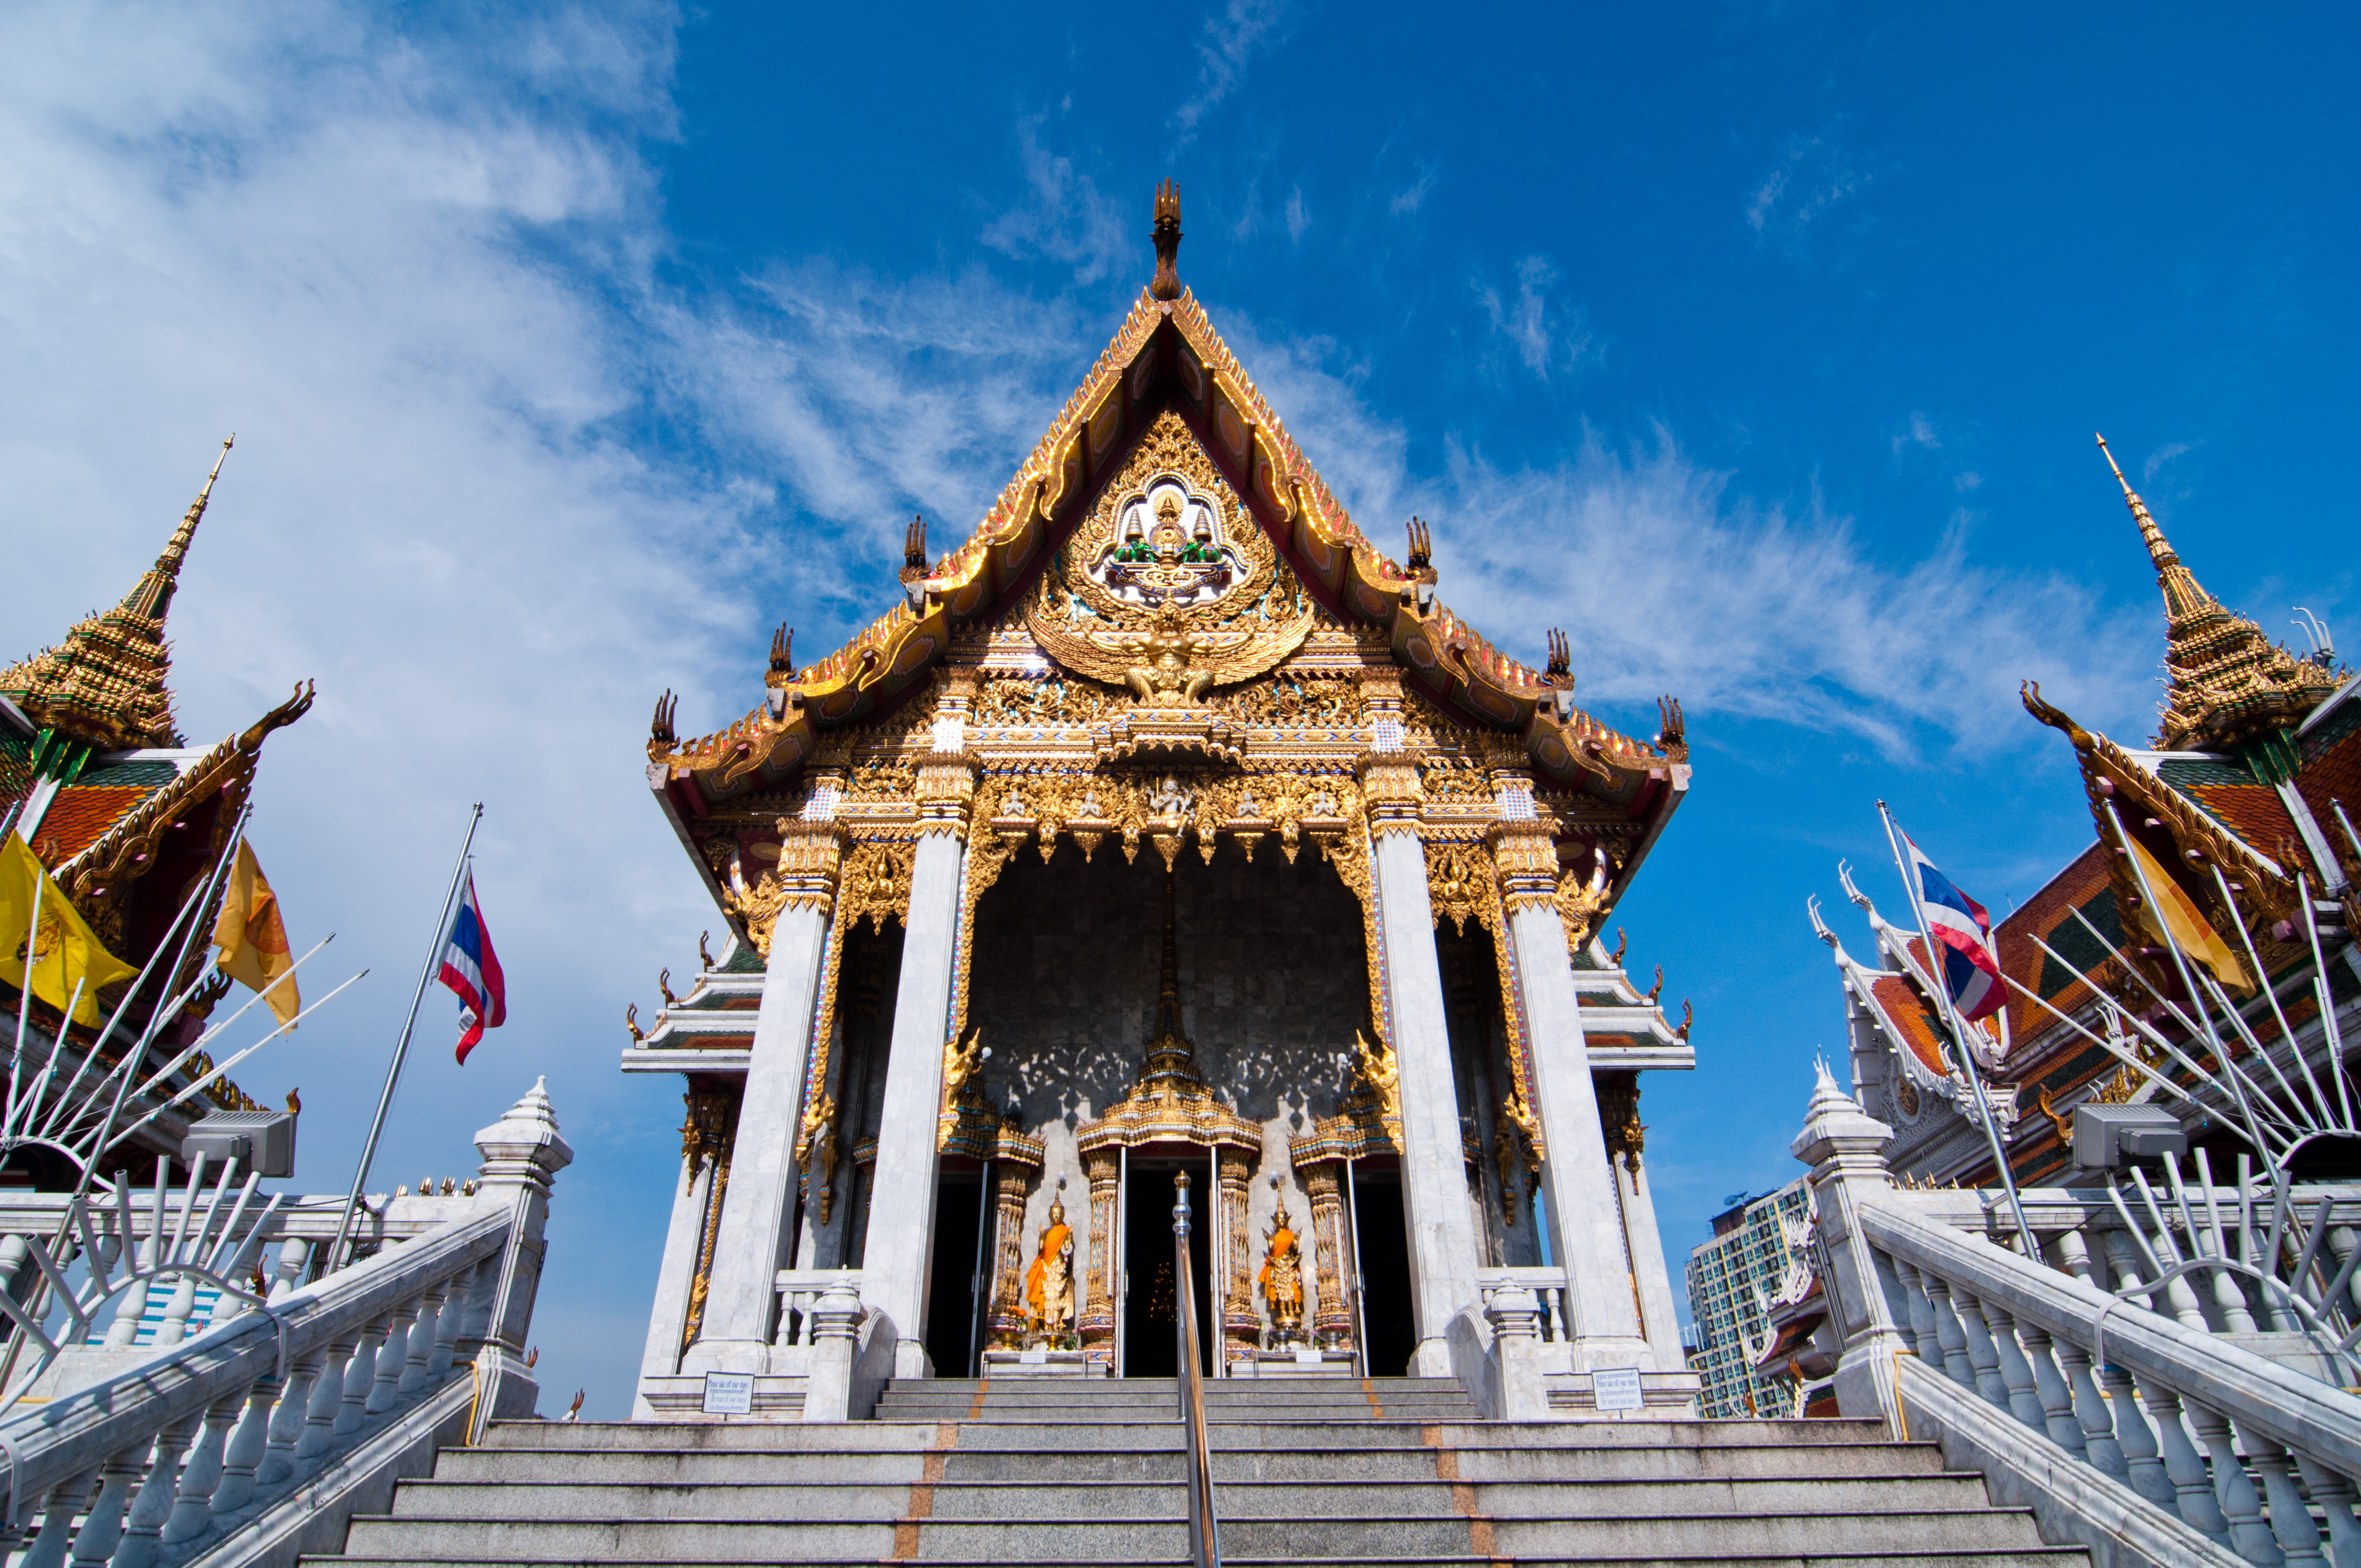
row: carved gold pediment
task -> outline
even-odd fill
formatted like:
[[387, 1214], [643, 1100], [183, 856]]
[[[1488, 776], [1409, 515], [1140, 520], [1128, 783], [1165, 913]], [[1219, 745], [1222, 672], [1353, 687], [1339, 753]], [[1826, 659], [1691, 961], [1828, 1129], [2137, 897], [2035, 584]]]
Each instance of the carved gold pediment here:
[[[1127, 690], [1157, 719], [1201, 709], [1207, 692], [1262, 676], [1300, 648], [1318, 620], [1315, 606], [1265, 532], [1219, 474], [1180, 415], [1168, 411], [1148, 430], [1092, 513], [1059, 550], [1026, 612], [1027, 630], [1048, 656], [1075, 674]], [[1229, 719], [1211, 715], [1175, 738], [1185, 748], [1221, 751], [1212, 733]]]

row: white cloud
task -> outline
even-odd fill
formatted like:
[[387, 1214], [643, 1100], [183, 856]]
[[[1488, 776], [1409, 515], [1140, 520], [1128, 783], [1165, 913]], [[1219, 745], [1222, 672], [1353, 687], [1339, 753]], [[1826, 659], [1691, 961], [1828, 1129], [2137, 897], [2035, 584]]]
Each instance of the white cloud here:
[[1897, 761], [2004, 752], [2039, 740], [2015, 700], [2019, 679], [2038, 677], [2052, 698], [2092, 722], [2122, 729], [2144, 728], [2153, 692], [2154, 628], [2144, 608], [2108, 613], [2082, 586], [2052, 575], [1982, 565], [1968, 556], [1956, 514], [1924, 557], [1889, 563], [1862, 546], [1847, 520], [1732, 495], [1726, 477], [1698, 465], [1661, 428], [1647, 442], [1622, 448], [1590, 432], [1566, 462], [1538, 467], [1496, 466], [1458, 438], [1442, 473], [1413, 472], [1406, 431], [1360, 400], [1350, 380], [1325, 368], [1320, 349], [1265, 340], [1242, 325], [1230, 339], [1312, 460], [1382, 547], [1412, 512], [1432, 521], [1444, 598], [1510, 652], [1538, 663], [1549, 625], [1567, 630], [1585, 700], [1642, 709], [1660, 693], [1682, 696], [1688, 712], [1769, 719], [1866, 741]]
[[1511, 347], [1526, 369], [1545, 382], [1554, 365], [1571, 368], [1595, 354], [1595, 340], [1579, 308], [1552, 309], [1548, 292], [1559, 279], [1555, 268], [1547, 258], [1537, 255], [1521, 258], [1515, 269], [1515, 298], [1504, 299], [1499, 290], [1485, 280], [1477, 282], [1475, 291], [1494, 333]]
[[2168, 443], [2146, 457], [2142, 464], [2143, 483], [2153, 483], [2160, 473], [2171, 461], [2193, 449], [2191, 443]]
[[1284, 210], [1284, 219], [1290, 241], [1300, 243], [1311, 225], [1311, 218], [1303, 202], [1301, 190], [1299, 186], [1292, 189]]
[[1180, 105], [1172, 119], [1183, 145], [1192, 138], [1201, 123], [1243, 82], [1254, 54], [1266, 44], [1275, 44], [1288, 16], [1284, 0], [1229, 0], [1221, 12], [1206, 17], [1198, 45], [1201, 71], [1195, 92]]
[[981, 236], [986, 244], [1015, 258], [1043, 258], [1071, 268], [1076, 283], [1093, 282], [1138, 249], [1137, 237], [1088, 175], [1077, 172], [1071, 159], [1052, 153], [1043, 145], [1040, 133], [1046, 115], [1035, 115], [1018, 125], [1020, 154], [1030, 200], [988, 223]]
[[1943, 444], [1932, 422], [1923, 411], [1914, 411], [1909, 417], [1907, 428], [1892, 438], [1892, 447], [1897, 459], [1910, 449], [1939, 450]]
[[1749, 195], [1743, 214], [1759, 245], [1773, 245], [1795, 260], [1802, 260], [1814, 225], [1873, 183], [1875, 176], [1847, 153], [1832, 129], [1817, 135], [1792, 137], [1779, 159]]
[[1389, 203], [1389, 214], [1399, 217], [1413, 214], [1421, 208], [1439, 179], [1439, 162], [1422, 161], [1419, 167], [1419, 176], [1411, 185], [1394, 194]]

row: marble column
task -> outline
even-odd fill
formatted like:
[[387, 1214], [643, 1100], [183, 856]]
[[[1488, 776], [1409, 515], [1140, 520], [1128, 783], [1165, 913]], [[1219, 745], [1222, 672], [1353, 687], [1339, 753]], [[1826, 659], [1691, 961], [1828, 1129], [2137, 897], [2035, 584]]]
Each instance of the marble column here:
[[1217, 1181], [1224, 1222], [1222, 1234], [1227, 1255], [1213, 1266], [1222, 1268], [1227, 1281], [1223, 1299], [1222, 1321], [1225, 1362], [1251, 1361], [1260, 1341], [1262, 1325], [1254, 1293], [1248, 1198], [1251, 1177], [1245, 1151], [1223, 1146], [1215, 1149]]
[[1121, 1181], [1121, 1159], [1115, 1149], [1093, 1150], [1085, 1160], [1089, 1196], [1088, 1276], [1084, 1310], [1078, 1324], [1078, 1338], [1093, 1360], [1106, 1361], [1114, 1358], [1116, 1330], [1115, 1292], [1122, 1260], [1115, 1256], [1113, 1243]]
[[682, 1358], [682, 1372], [768, 1373], [770, 1366], [770, 1331], [775, 1306], [775, 1277], [789, 1243], [797, 1174], [793, 1157], [841, 849], [838, 827], [829, 818], [834, 794], [817, 790], [805, 819], [780, 821], [783, 842], [778, 867], [754, 893], [779, 903], [770, 927], [751, 929], [758, 948], [767, 946], [765, 980], [752, 1045], [699, 1337]]
[[1602, 1119], [1623, 1219], [1628, 1253], [1639, 1301], [1641, 1325], [1653, 1354], [1653, 1370], [1676, 1373], [1687, 1369], [1686, 1354], [1681, 1345], [1676, 1313], [1644, 1160], [1644, 1130], [1640, 1121], [1640, 1087], [1637, 1073], [1596, 1075], [1593, 1081], [1602, 1104]]
[[893, 1376], [906, 1379], [935, 1376], [923, 1343], [930, 1279], [938, 1188], [938, 1143], [965, 851], [966, 817], [976, 778], [972, 760], [961, 750], [963, 717], [957, 711], [937, 718], [936, 750], [920, 760], [918, 786], [922, 834], [916, 847], [906, 933], [895, 1004], [862, 1263], [862, 1303], [887, 1315], [897, 1335]]
[[1582, 1026], [1565, 931], [1554, 898], [1558, 872], [1554, 844], [1545, 828], [1531, 818], [1530, 794], [1505, 793], [1504, 815], [1521, 802], [1525, 817], [1510, 817], [1493, 832], [1533, 1059], [1534, 1113], [1541, 1124], [1543, 1151], [1542, 1184], [1556, 1262], [1567, 1271], [1567, 1309], [1573, 1323], [1576, 1368], [1655, 1365], [1637, 1310], [1636, 1270], [1626, 1250], [1623, 1207], [1609, 1162]]
[[1378, 901], [1389, 988], [1401, 1124], [1400, 1169], [1417, 1342], [1408, 1372], [1419, 1377], [1454, 1375], [1446, 1335], [1455, 1316], [1477, 1303], [1477, 1255], [1450, 1050], [1446, 1005], [1433, 926], [1424, 849], [1417, 831], [1420, 794], [1414, 764], [1407, 752], [1376, 750], [1366, 757], [1362, 771], [1373, 842], [1372, 881]]
[[[721, 1098], [716, 1091], [693, 1087], [683, 1096], [687, 1108], [683, 1129], [682, 1170], [662, 1258], [642, 1359], [642, 1380], [673, 1376], [679, 1368], [711, 1189], [719, 1169], [719, 1148], [726, 1141], [729, 1127], [711, 1128], [710, 1102]], [[633, 1420], [655, 1419], [642, 1396], [635, 1398]], [[725, 1102], [719, 1110], [735, 1111]]]

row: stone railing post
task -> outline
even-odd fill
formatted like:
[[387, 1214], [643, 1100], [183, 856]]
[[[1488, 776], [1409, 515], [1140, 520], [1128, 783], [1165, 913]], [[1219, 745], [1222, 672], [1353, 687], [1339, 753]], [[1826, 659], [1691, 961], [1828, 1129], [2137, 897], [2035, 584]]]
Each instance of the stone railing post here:
[[1817, 1084], [1804, 1127], [1790, 1146], [1794, 1156], [1812, 1168], [1811, 1183], [1817, 1199], [1818, 1231], [1830, 1277], [1824, 1281], [1844, 1343], [1833, 1383], [1840, 1409], [1848, 1417], [1881, 1416], [1898, 1438], [1904, 1430], [1895, 1357], [1916, 1352], [1901, 1329], [1879, 1258], [1858, 1224], [1861, 1209], [1892, 1192], [1891, 1178], [1882, 1152], [1893, 1136], [1892, 1129], [1870, 1115], [1834, 1082], [1824, 1061], [1817, 1064]]
[[475, 1141], [482, 1157], [478, 1207], [502, 1210], [509, 1215], [509, 1231], [489, 1293], [489, 1312], [481, 1331], [478, 1362], [484, 1368], [485, 1394], [478, 1409], [478, 1423], [533, 1412], [539, 1389], [522, 1358], [545, 1248], [544, 1234], [554, 1174], [572, 1162], [573, 1149], [560, 1133], [542, 1079], [497, 1123], [477, 1133]]
[[778, 905], [770, 922], [752, 930], [756, 944], [765, 951], [766, 970], [712, 1257], [712, 1266], [697, 1341], [681, 1358], [682, 1371], [769, 1372], [770, 1319], [775, 1298], [774, 1278], [789, 1242], [797, 1175], [793, 1157], [842, 852], [840, 830], [832, 818], [835, 790], [816, 787], [802, 819], [781, 819], [782, 845], [775, 874]]
[[1539, 1336], [1540, 1302], [1530, 1289], [1513, 1283], [1494, 1290], [1484, 1310], [1492, 1329], [1499, 1404], [1496, 1419], [1531, 1421], [1550, 1420], [1546, 1379], [1539, 1362], [1542, 1343]]
[[850, 1419], [850, 1402], [857, 1336], [862, 1311], [859, 1292], [849, 1283], [837, 1282], [822, 1292], [810, 1310], [810, 1362], [802, 1414], [804, 1421], [842, 1421]]

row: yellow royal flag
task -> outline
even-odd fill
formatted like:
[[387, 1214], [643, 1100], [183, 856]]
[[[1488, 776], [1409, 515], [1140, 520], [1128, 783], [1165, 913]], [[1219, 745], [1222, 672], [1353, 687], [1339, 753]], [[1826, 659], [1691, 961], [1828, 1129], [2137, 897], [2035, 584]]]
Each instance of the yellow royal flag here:
[[2145, 901], [2139, 912], [2141, 927], [2156, 940], [2164, 942], [2166, 929], [2184, 954], [2203, 963], [2217, 981], [2232, 991], [2251, 994], [2255, 987], [2246, 970], [2185, 893], [2145, 847], [2126, 833], [2123, 838], [2135, 857], [2154, 896]]
[[[81, 982], [83, 993], [72, 1014], [75, 1022], [94, 1027], [103, 1022], [95, 994], [103, 987], [133, 978], [138, 971], [108, 953], [77, 910], [49, 878], [40, 861], [14, 831], [0, 842], [0, 980], [25, 989], [29, 967], [31, 994], [62, 1011]], [[35, 905], [38, 904], [38, 928], [35, 929]]]
[[290, 977], [267, 992], [267, 1003], [282, 1025], [288, 1025], [302, 1010], [297, 981], [291, 976], [292, 959], [277, 898], [247, 842], [239, 841], [214, 934], [219, 970], [259, 993], [283, 974]]

